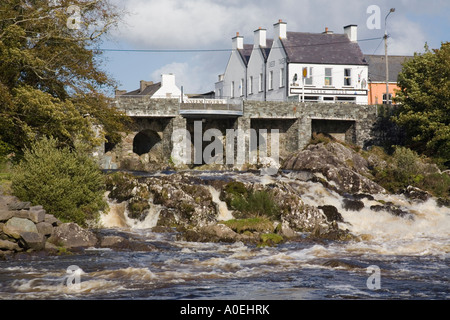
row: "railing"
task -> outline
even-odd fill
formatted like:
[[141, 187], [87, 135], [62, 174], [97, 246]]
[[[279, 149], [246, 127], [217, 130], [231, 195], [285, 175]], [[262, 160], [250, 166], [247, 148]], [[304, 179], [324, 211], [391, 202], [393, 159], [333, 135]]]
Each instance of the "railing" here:
[[180, 114], [216, 114], [243, 115], [243, 104], [241, 100], [221, 99], [186, 98], [180, 101]]

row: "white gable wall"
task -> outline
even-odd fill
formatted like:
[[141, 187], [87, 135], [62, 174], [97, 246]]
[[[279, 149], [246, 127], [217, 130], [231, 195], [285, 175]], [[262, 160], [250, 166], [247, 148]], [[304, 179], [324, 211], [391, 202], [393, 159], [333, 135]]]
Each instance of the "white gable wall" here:
[[152, 99], [171, 98], [180, 98], [182, 93], [180, 89], [176, 86], [175, 79], [175, 75], [171, 74], [162, 74], [161, 88], [159, 89], [153, 94]]
[[[245, 97], [246, 93], [246, 67], [241, 57], [239, 52], [237, 50], [233, 50], [229, 59], [223, 79], [222, 90], [223, 94], [223, 98], [228, 98], [241, 99]], [[241, 79], [244, 79], [243, 96], [241, 96], [239, 87], [240, 85]], [[234, 93], [231, 92], [232, 82], [234, 82]]]
[[[286, 101], [286, 83], [282, 84], [281, 79], [281, 69], [283, 68], [286, 76], [286, 55], [283, 47], [281, 42], [279, 38], [275, 38], [273, 42], [272, 46], [267, 62], [267, 73], [266, 77], [267, 89], [267, 100], [272, 101]], [[273, 76], [272, 81], [271, 80], [271, 71]], [[272, 83], [272, 88], [270, 82], [271, 84]]]
[[[265, 66], [264, 57], [259, 47], [255, 47], [253, 51], [249, 60], [247, 74], [248, 88], [248, 92], [247, 99], [250, 100], [264, 101], [265, 95], [264, 93], [266, 84], [266, 70]], [[253, 77], [252, 87], [250, 91], [250, 77]], [[260, 76], [262, 73], [262, 84], [260, 87]]]

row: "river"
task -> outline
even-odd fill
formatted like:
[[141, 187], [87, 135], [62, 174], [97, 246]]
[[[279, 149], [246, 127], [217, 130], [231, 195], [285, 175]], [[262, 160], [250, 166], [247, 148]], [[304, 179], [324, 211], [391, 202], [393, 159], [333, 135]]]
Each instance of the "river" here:
[[[345, 227], [361, 237], [362, 241], [337, 242], [329, 241], [292, 241], [273, 247], [258, 247], [241, 243], [203, 243], [178, 241], [175, 233], [154, 233], [150, 228], [156, 224], [158, 212], [157, 207], [144, 221], [138, 222], [123, 216], [118, 205], [112, 204], [112, 209], [108, 216], [102, 216], [105, 234], [128, 234], [141, 241], [155, 246], [157, 250], [150, 252], [135, 252], [93, 248], [71, 255], [50, 256], [40, 255], [25, 258], [0, 261], [0, 299], [83, 299], [220, 300], [292, 300], [393, 299], [449, 299], [450, 208], [439, 207], [433, 199], [420, 203], [412, 203], [400, 195], [373, 194], [375, 200], [390, 201], [399, 205], [410, 214], [406, 217], [395, 216], [383, 211], [375, 212], [370, 209], [370, 200], [364, 199], [366, 206], [360, 211], [346, 211], [342, 206], [341, 196], [325, 188], [319, 183], [296, 181], [305, 191], [304, 202], [313, 205], [333, 204], [343, 216]], [[287, 174], [275, 177], [265, 177], [268, 183], [276, 183], [277, 179], [294, 179]], [[237, 179], [255, 179], [250, 173], [231, 173]], [[75, 275], [68, 272], [68, 268], [78, 269], [76, 283], [67, 280]], [[221, 173], [214, 174], [198, 173], [207, 179], [220, 178]], [[224, 219], [231, 216], [229, 212], [220, 212]], [[117, 221], [125, 221], [126, 226], [118, 225]]]

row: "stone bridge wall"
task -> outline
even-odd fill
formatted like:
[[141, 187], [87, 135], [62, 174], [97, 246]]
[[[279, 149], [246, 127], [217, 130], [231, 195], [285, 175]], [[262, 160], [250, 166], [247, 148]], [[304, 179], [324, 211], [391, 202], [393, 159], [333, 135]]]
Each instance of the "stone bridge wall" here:
[[[146, 97], [123, 97], [115, 101], [115, 106], [133, 118], [134, 123], [129, 134], [124, 136], [122, 143], [100, 156], [105, 169], [118, 168], [141, 170], [162, 169], [172, 164], [171, 156], [173, 148], [172, 133], [177, 129], [187, 130], [193, 138], [193, 122], [202, 121], [203, 130], [214, 127], [225, 134], [227, 129], [257, 130], [266, 129], [270, 137], [270, 129], [279, 129], [279, 146], [281, 158], [291, 153], [304, 148], [311, 139], [313, 132], [320, 132], [327, 133], [362, 147], [371, 139], [371, 131], [377, 119], [377, 107], [352, 104], [320, 104], [316, 103], [244, 101], [242, 105], [244, 115], [232, 117], [221, 115], [219, 107], [216, 114], [201, 115], [201, 112], [187, 117], [180, 115], [180, 101], [173, 99], [150, 99]], [[151, 130], [161, 137], [161, 141], [151, 152], [139, 156], [133, 152], [133, 142], [136, 135], [145, 130]], [[247, 141], [246, 150], [249, 148]], [[209, 143], [205, 142], [203, 147]]]

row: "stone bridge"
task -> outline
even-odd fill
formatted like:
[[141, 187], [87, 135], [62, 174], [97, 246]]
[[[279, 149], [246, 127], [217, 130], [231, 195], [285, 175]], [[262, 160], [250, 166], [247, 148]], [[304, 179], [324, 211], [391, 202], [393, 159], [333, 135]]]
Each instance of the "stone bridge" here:
[[[134, 120], [129, 134], [123, 134], [122, 142], [117, 145], [105, 144], [104, 150], [99, 151], [103, 169], [159, 170], [174, 164], [173, 152], [178, 143], [174, 137], [174, 132], [187, 132], [186, 148], [189, 152], [188, 156], [193, 164], [205, 163], [196, 161], [196, 157], [214, 140], [203, 135], [209, 128], [221, 133], [223, 145], [229, 136], [226, 134], [231, 130], [246, 132], [249, 140], [245, 143], [245, 153], [251, 154], [252, 139], [258, 140], [257, 147], [261, 145], [260, 140], [269, 141], [273, 132], [277, 132], [277, 147], [281, 159], [292, 153], [305, 147], [314, 133], [327, 133], [340, 140], [363, 147], [371, 137], [371, 129], [377, 118], [377, 106], [349, 104], [329, 104], [289, 102], [255, 101], [241, 101], [232, 103], [226, 100], [213, 100], [191, 99], [181, 102], [177, 99], [154, 99], [144, 96], [119, 96], [113, 102], [116, 108], [123, 111]], [[214, 156], [224, 159], [228, 156], [224, 147], [224, 152]], [[199, 142], [195, 134], [200, 127], [202, 135]], [[249, 134], [252, 130], [257, 133], [256, 136]], [[232, 156], [236, 157], [234, 151]]]

